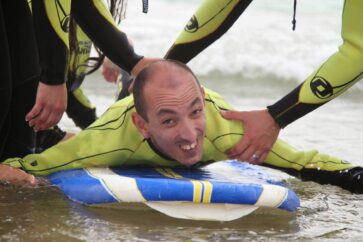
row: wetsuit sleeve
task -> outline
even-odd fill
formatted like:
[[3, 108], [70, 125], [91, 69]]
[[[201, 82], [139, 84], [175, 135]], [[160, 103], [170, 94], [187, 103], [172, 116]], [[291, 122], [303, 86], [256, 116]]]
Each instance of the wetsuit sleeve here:
[[363, 181], [361, 177], [363, 174], [363, 168], [349, 163], [347, 161], [325, 154], [320, 153], [316, 150], [306, 151], [301, 151], [294, 148], [282, 140], [277, 140], [277, 141], [272, 148], [263, 164], [265, 166], [283, 171], [304, 181], [314, 181], [323, 184], [328, 184], [335, 185], [355, 193], [363, 193]]
[[[363, 193], [363, 179], [360, 178], [363, 174], [363, 168], [349, 163], [346, 161], [336, 157], [321, 153], [315, 150], [304, 151], [296, 149], [279, 138], [273, 146], [268, 155], [263, 165], [286, 172], [291, 175], [295, 176], [305, 181], [315, 181], [321, 184], [332, 184], [356, 193]], [[214, 145], [206, 146], [204, 143], [204, 156], [209, 154], [208, 159], [212, 159], [222, 153], [231, 148], [243, 138], [244, 132], [243, 126], [240, 122], [223, 119], [219, 113], [220, 110], [230, 110], [228, 104], [220, 97], [206, 89], [206, 108], [207, 120], [206, 137]]]
[[100, 48], [109, 59], [123, 69], [130, 73], [133, 68], [142, 57], [142, 56], [136, 54], [133, 48], [130, 44], [125, 33], [121, 32], [113, 20], [109, 11], [102, 0], [73, 0], [71, 6], [71, 14], [76, 20], [79, 25], [82, 29], [98, 48]]
[[56, 85], [64, 83], [66, 79], [66, 75], [68, 63], [68, 49], [66, 45], [58, 35], [52, 26], [46, 12], [45, 3], [46, 0], [32, 0], [32, 10], [37, 43], [39, 52], [40, 59], [41, 73], [40, 81], [46, 84], [51, 85]]
[[[23, 158], [13, 158], [5, 160], [3, 163], [14, 167], [20, 168], [29, 173], [40, 175], [47, 175], [56, 171], [89, 167], [99, 167], [120, 166], [126, 163], [140, 145], [144, 139], [132, 122], [131, 113], [135, 111], [133, 104], [132, 98], [128, 97], [115, 103], [98, 119], [89, 127], [66, 141], [57, 144], [39, 154], [32, 154], [28, 155]], [[132, 136], [132, 141], [129, 140]]]
[[188, 62], [197, 55], [219, 38], [229, 29], [253, 0], [204, 0], [177, 38], [176, 40], [165, 56], [166, 59], [172, 59], [180, 61], [184, 63]]
[[341, 34], [343, 39], [343, 43], [336, 52], [301, 84], [286, 96], [274, 104], [267, 107], [270, 113], [282, 128], [317, 108], [333, 99], [345, 91], [362, 78], [363, 72], [363, 29], [359, 23], [361, 22], [361, 12], [363, 8], [363, 1], [357, 0], [351, 0], [344, 3], [342, 22], [342, 30]]

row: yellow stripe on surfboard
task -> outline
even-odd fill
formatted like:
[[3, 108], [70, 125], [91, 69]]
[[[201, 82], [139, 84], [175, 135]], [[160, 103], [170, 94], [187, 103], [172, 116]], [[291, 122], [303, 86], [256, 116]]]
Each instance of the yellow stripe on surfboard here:
[[211, 182], [207, 181], [201, 181], [184, 177], [177, 173], [173, 170], [169, 168], [156, 168], [155, 170], [166, 177], [174, 179], [178, 179], [189, 180], [192, 182], [193, 186], [193, 202], [196, 203], [210, 203], [212, 194], [213, 186]]

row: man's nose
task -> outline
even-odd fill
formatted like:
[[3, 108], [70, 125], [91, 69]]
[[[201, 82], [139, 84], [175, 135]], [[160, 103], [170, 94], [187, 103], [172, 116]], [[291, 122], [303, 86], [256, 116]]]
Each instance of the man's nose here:
[[195, 126], [195, 125], [192, 121], [188, 120], [186, 120], [182, 122], [179, 132], [180, 132], [181, 139], [182, 138], [188, 141], [193, 142], [196, 140], [197, 132]]

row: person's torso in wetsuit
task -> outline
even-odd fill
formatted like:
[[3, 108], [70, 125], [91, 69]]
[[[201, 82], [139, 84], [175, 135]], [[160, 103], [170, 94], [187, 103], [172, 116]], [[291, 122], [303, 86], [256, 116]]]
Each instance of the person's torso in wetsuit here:
[[[35, 174], [44, 175], [61, 170], [86, 167], [101, 166], [105, 167], [112, 166], [148, 165], [155, 166], [176, 166], [180, 165], [177, 161], [169, 160], [156, 150], [151, 143], [144, 139], [132, 122], [131, 113], [135, 111], [132, 97], [128, 97], [114, 104], [92, 125], [69, 140], [58, 144], [39, 154], [34, 154], [21, 158], [8, 159], [4, 163], [27, 171]], [[339, 158], [319, 153], [315, 150], [307, 151], [299, 151], [281, 140], [277, 140], [266, 158], [264, 165], [287, 172], [304, 180], [316, 181], [322, 184], [329, 183], [357, 193], [363, 193], [363, 182], [360, 178], [363, 174], [363, 168], [355, 166]], [[203, 143], [203, 153], [202, 160], [195, 166], [204, 165], [215, 161], [227, 159], [225, 152], [236, 144], [243, 136], [243, 128], [241, 122], [226, 120], [220, 114], [220, 110], [228, 110], [232, 108], [219, 95], [206, 89], [206, 131]]]
[[[132, 97], [128, 97], [113, 104], [97, 121], [68, 141], [60, 143], [41, 153], [29, 155], [22, 159], [16, 158], [10, 159], [6, 162], [32, 173], [39, 174], [48, 174], [60, 170], [93, 166], [149, 165], [168, 166], [181, 165], [177, 162], [169, 160], [159, 153], [155, 151], [139, 132], [132, 122], [131, 113], [135, 111]], [[226, 120], [220, 114], [220, 110], [231, 110], [231, 106], [227, 103], [216, 93], [206, 89], [206, 129], [203, 144], [203, 152], [202, 163], [207, 163], [228, 158], [224, 153], [236, 144], [243, 136], [243, 128], [241, 122]], [[340, 159], [336, 158], [313, 151], [303, 152], [295, 149], [282, 141], [278, 140], [267, 157], [266, 163], [279, 167], [300, 170], [309, 164], [310, 168], [319, 167], [329, 170], [337, 170], [353, 166], [345, 163]]]

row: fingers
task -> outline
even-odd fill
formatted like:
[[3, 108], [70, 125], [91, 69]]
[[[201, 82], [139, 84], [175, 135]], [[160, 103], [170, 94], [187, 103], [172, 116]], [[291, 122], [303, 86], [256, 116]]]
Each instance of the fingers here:
[[133, 88], [134, 80], [133, 80], [128, 89], [128, 92], [131, 94], [133, 92]]
[[34, 187], [39, 185], [38, 180], [32, 175], [27, 173], [20, 169], [11, 167], [12, 166], [2, 165], [0, 163], [0, 181], [2, 181], [15, 185], [25, 186], [29, 186]]
[[36, 186], [47, 186], [52, 184], [47, 180], [48, 179], [42, 177], [38, 177], [37, 179], [36, 177], [36, 182], [37, 182]]
[[[245, 138], [243, 138], [241, 142], [237, 143], [234, 147], [227, 151], [226, 153], [230, 159], [243, 159], [244, 157], [244, 160], [248, 159], [249, 157], [244, 156], [244, 152], [246, 151], [249, 146], [250, 142], [246, 136]], [[237, 158], [238, 157], [240, 158]]]
[[141, 70], [148, 65], [152, 63], [163, 59], [159, 58], [154, 58], [144, 57], [138, 61], [131, 71], [131, 75], [134, 77], [136, 77]]
[[280, 128], [276, 122], [266, 109], [264, 110], [260, 110], [244, 112], [236, 111], [224, 111], [220, 113], [225, 119], [232, 120], [240, 121], [243, 126], [244, 134], [241, 140], [231, 149], [226, 153], [229, 157], [244, 161], [247, 161], [254, 164], [259, 164], [264, 162], [269, 152], [276, 140], [279, 134]]
[[27, 184], [31, 186], [37, 186], [38, 184], [38, 183], [34, 175], [27, 174], [29, 175], [25, 180], [26, 183], [24, 184]]
[[226, 119], [231, 120], [236, 120], [243, 121], [244, 116], [244, 112], [230, 111], [222, 111], [220, 112], [222, 116], [223, 117]]
[[41, 105], [35, 104], [30, 112], [26, 115], [25, 120], [28, 122], [32, 120], [33, 119], [38, 116], [41, 111]]
[[44, 109], [48, 112], [44, 115], [48, 117], [45, 122], [46, 123], [41, 126], [41, 130], [47, 129], [54, 126], [54, 125], [58, 124], [58, 123], [61, 119], [63, 115], [64, 110], [63, 107], [62, 107], [57, 106], [50, 109], [51, 108]]
[[[33, 116], [28, 114], [27, 116], [31, 117], [31, 118], [27, 120], [30, 127], [31, 127], [36, 131], [40, 130], [39, 127], [42, 122], [45, 122], [46, 118], [47, 117], [43, 114], [45, 113], [44, 110], [43, 110], [38, 107], [36, 108], [40, 111], [38, 111], [36, 116]], [[35, 106], [39, 106], [41, 105], [37, 105]]]
[[229, 159], [235, 159], [248, 162], [252, 164], [260, 164], [264, 162], [267, 156], [269, 151], [262, 151], [261, 149], [257, 149], [250, 147], [249, 147], [241, 153], [237, 153], [232, 155], [228, 155]]
[[269, 146], [257, 146], [255, 142], [250, 138], [248, 136], [244, 136], [240, 142], [238, 143], [232, 148], [226, 152], [227, 156], [231, 159], [236, 159], [242, 161], [246, 161], [253, 164], [260, 164], [264, 162], [269, 152]]
[[104, 68], [102, 71], [103, 76], [105, 80], [111, 83], [116, 83], [119, 75], [119, 71], [117, 70], [112, 69], [108, 69]]
[[249, 147], [242, 152], [234, 155], [229, 158], [233, 157], [233, 159], [237, 159], [241, 161], [254, 161], [255, 158], [252, 158], [253, 155], [255, 151], [255, 149], [250, 146], [251, 147]]
[[264, 151], [261, 155], [259, 159], [257, 160], [255, 164], [263, 164], [261, 163], [265, 162], [267, 156], [269, 152], [270, 151]]
[[63, 110], [58, 108], [50, 108], [46, 106], [42, 108], [40, 112], [38, 112], [38, 115], [29, 120], [28, 121], [29, 126], [32, 127], [35, 131], [44, 130], [49, 128], [57, 124], [60, 120], [63, 114]]
[[109, 82], [114, 83], [116, 83], [118, 78], [119, 73], [117, 72], [119, 71], [111, 71], [111, 73], [109, 73]]
[[62, 116], [63, 112], [55, 109], [49, 109], [48, 107], [44, 107], [38, 115], [28, 121], [29, 126], [32, 127], [35, 131], [44, 130], [49, 128], [57, 124], [60, 120]]
[[29, 123], [29, 126], [34, 128], [34, 130], [43, 130], [51, 127], [57, 124], [60, 120], [67, 106], [67, 90], [65, 84], [55, 85], [49, 85], [39, 82], [37, 93], [36, 102], [31, 111], [26, 115], [26, 119]]
[[102, 66], [102, 74], [105, 80], [112, 83], [116, 83], [119, 75], [120, 73], [120, 68], [112, 62], [107, 58], [105, 58], [103, 63]]
[[265, 151], [257, 150], [253, 152], [252, 153], [252, 154], [248, 160], [249, 163], [254, 164], [260, 164], [264, 162], [268, 153], [268, 151]]
[[17, 177], [12, 179], [13, 180], [9, 180], [10, 183], [16, 185], [24, 186], [29, 187], [35, 187], [39, 185], [37, 180], [34, 175], [29, 174], [21, 170], [19, 171], [23, 173]]

